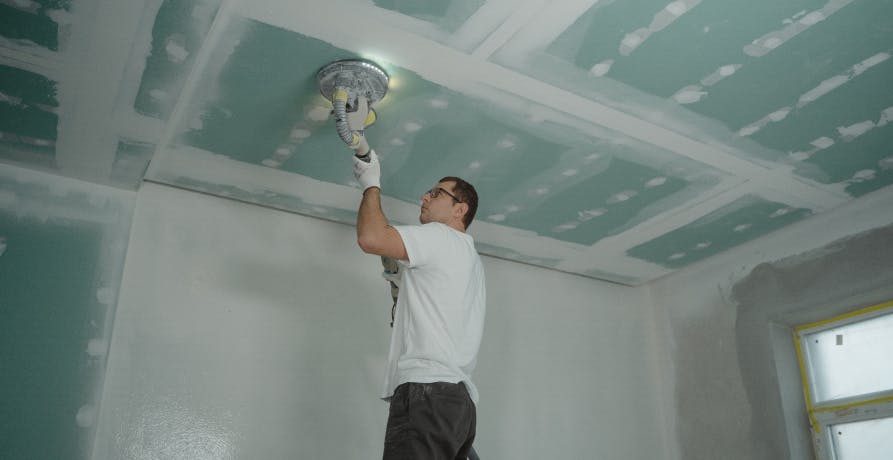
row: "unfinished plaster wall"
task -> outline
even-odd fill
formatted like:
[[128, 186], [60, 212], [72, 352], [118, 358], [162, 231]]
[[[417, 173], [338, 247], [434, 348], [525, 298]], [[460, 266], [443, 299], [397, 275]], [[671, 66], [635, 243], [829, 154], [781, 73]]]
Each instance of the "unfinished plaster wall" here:
[[[148, 183], [139, 192], [110, 356], [108, 374], [93, 458], [123, 460], [149, 458], [368, 459], [381, 455], [388, 406], [378, 399], [389, 336], [390, 297], [377, 257], [364, 255], [356, 246], [353, 227]], [[665, 414], [656, 367], [655, 324], [645, 289], [621, 286], [491, 258], [484, 259], [488, 282], [488, 316], [475, 379], [481, 393], [476, 448], [483, 459], [594, 458], [662, 458], [668, 442], [662, 421]]]
[[0, 165], [0, 396], [0, 459], [87, 459], [94, 432], [121, 273], [125, 257], [134, 193], [7, 165]]
[[[752, 423], [752, 431], [763, 435], [777, 446], [790, 448], [790, 459], [808, 458], [810, 436], [800, 414], [804, 413], [800, 381], [797, 372], [777, 350], [791, 343], [790, 333], [784, 334], [785, 343], [778, 343], [780, 338], [773, 337], [775, 330], [822, 320], [853, 310], [878, 304], [893, 299], [893, 224], [842, 239], [825, 247], [773, 263], [760, 264], [732, 289], [738, 305], [736, 331], [739, 359], [745, 388], [751, 401], [763, 401]], [[773, 378], [779, 380], [778, 385], [769, 385]]]
[[893, 192], [878, 192], [857, 203], [851, 203], [832, 216], [818, 216], [700, 265], [654, 283], [652, 293], [669, 326], [667, 356], [673, 363], [669, 378], [675, 389], [675, 427], [679, 459], [714, 459], [812, 458], [802, 405], [799, 380], [789, 343], [790, 327], [893, 299]]

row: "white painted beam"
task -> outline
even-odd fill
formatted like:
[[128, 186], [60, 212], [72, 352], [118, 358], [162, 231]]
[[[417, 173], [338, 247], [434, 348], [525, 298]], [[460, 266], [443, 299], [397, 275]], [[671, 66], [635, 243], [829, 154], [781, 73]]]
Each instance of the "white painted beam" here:
[[[212, 62], [212, 58], [222, 44], [233, 14], [235, 0], [223, 0], [216, 14], [201, 48], [196, 55], [193, 65], [180, 93], [179, 97], [159, 138], [158, 145], [146, 173], [146, 179], [157, 173], [159, 167], [165, 167], [168, 159], [172, 154], [171, 142], [179, 132], [184, 123], [185, 117], [189, 115], [190, 106], [194, 101], [196, 92], [206, 88], [202, 87], [201, 77], [212, 66], [217, 69], [222, 69], [223, 62]], [[230, 37], [228, 46], [234, 46], [238, 41], [239, 37]]]
[[132, 110], [129, 111], [121, 110], [116, 117], [116, 122], [119, 127], [117, 131], [119, 137], [135, 141], [154, 144], [164, 137], [166, 123], [164, 121], [154, 118], [141, 115]]
[[823, 186], [819, 184], [812, 184], [806, 179], [796, 175], [786, 168], [777, 168], [753, 178], [746, 184], [748, 189], [741, 192], [758, 194], [768, 199], [784, 202], [793, 206], [809, 208], [815, 212], [821, 212], [833, 209], [853, 199], [852, 197], [835, 186]]
[[134, 43], [123, 74], [115, 109], [115, 119], [122, 136], [132, 139], [152, 143], [158, 142], [160, 138], [158, 125], [164, 123], [159, 120], [150, 120], [135, 111], [135, 103], [146, 67], [147, 61], [152, 51], [153, 41], [152, 34], [158, 14], [164, 0], [146, 0], [143, 16], [138, 28], [134, 30]]
[[[515, 58], [523, 58], [534, 52], [541, 51], [556, 39], [576, 22], [578, 18], [585, 14], [593, 7], [599, 4], [601, 0], [558, 0], [549, 2], [548, 7], [543, 10], [519, 31], [501, 52], [505, 53], [511, 61]], [[607, 4], [614, 0], [603, 0], [602, 4]]]
[[469, 18], [450, 40], [447, 44], [459, 50], [472, 51], [471, 55], [484, 60], [488, 59], [491, 54], [502, 46], [519, 30], [525, 25], [529, 23], [534, 14], [540, 13], [548, 0], [530, 0], [523, 2], [508, 0], [497, 1], [492, 0], [485, 3], [476, 14]]
[[133, 31], [137, 29], [143, 16], [145, 5], [143, 1], [131, 1], [123, 2], [107, 0], [95, 2], [73, 3], [72, 13], [75, 17], [72, 23], [73, 46], [65, 52], [65, 78], [59, 83], [60, 115], [56, 153], [57, 166], [63, 173], [102, 183], [107, 182], [111, 172], [117, 148], [117, 139], [114, 120], [115, 105], [134, 39]]

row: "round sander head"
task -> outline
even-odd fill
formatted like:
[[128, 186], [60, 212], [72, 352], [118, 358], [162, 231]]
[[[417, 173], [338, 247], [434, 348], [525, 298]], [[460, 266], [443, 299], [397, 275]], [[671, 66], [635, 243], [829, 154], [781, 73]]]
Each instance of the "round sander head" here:
[[316, 75], [321, 94], [331, 102], [335, 88], [340, 87], [349, 91], [354, 97], [365, 96], [370, 107], [383, 98], [387, 92], [389, 76], [380, 66], [371, 61], [359, 59], [346, 59], [333, 62], [321, 68]]

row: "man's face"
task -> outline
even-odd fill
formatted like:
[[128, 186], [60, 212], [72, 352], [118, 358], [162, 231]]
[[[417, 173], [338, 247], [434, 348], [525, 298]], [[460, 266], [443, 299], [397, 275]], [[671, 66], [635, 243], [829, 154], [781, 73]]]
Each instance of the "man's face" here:
[[448, 223], [454, 212], [453, 208], [456, 202], [449, 194], [455, 195], [453, 191], [454, 182], [449, 181], [440, 182], [430, 191], [424, 193], [421, 198], [422, 202], [419, 220], [423, 224], [433, 222]]

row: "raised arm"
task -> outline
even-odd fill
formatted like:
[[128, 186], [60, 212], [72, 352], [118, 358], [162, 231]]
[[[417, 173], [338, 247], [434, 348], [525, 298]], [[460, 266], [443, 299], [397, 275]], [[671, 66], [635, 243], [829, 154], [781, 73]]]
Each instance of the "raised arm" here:
[[369, 151], [370, 160], [369, 162], [354, 157], [354, 170], [356, 178], [364, 189], [363, 196], [358, 212], [357, 225], [357, 234], [358, 244], [364, 252], [406, 261], [408, 258], [402, 238], [396, 229], [389, 225], [381, 207], [380, 166], [377, 156], [374, 151]]

